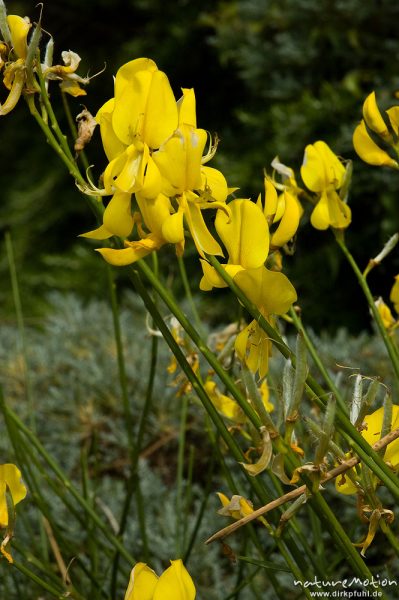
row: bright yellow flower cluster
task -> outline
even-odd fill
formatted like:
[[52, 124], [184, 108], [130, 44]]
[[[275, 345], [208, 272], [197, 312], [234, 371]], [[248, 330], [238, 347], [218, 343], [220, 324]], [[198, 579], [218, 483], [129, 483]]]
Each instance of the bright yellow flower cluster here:
[[393, 151], [397, 157], [399, 146], [399, 106], [394, 106], [385, 111], [388, 118], [388, 122], [385, 121], [378, 107], [374, 91], [366, 99], [363, 105], [363, 118], [355, 130], [353, 137], [354, 148], [361, 159], [372, 165], [379, 166], [387, 166], [395, 169], [399, 169], [399, 164], [396, 158], [392, 158], [386, 150], [380, 147], [373, 138], [377, 139], [382, 146]]
[[159, 578], [155, 572], [144, 563], [137, 563], [131, 572], [129, 584], [125, 594], [125, 600], [194, 600], [196, 595], [195, 587], [190, 575], [184, 566], [182, 560], [171, 560], [171, 566], [166, 569]]
[[[220, 209], [227, 213], [226, 200], [228, 193], [227, 182], [220, 171], [203, 165], [214, 156], [215, 149], [210, 142], [207, 151], [208, 135], [205, 130], [197, 128], [194, 89], [183, 89], [181, 98], [176, 102], [168, 78], [151, 59], [140, 58], [123, 65], [118, 71], [115, 78], [115, 96], [103, 105], [97, 115], [104, 147], [109, 163], [104, 173], [104, 187], [102, 194], [112, 196], [105, 210], [101, 227], [83, 235], [97, 239], [106, 239], [114, 235], [124, 238], [130, 236], [135, 225], [139, 240], [125, 242], [125, 248], [120, 250], [108, 248], [98, 250], [107, 261], [115, 265], [126, 265], [134, 262], [167, 243], [175, 244], [179, 256], [184, 251], [185, 237], [184, 224], [188, 228], [200, 255], [222, 255], [222, 249], [210, 232], [203, 217], [202, 211], [209, 208]], [[137, 210], [132, 213], [132, 198], [134, 194]]]

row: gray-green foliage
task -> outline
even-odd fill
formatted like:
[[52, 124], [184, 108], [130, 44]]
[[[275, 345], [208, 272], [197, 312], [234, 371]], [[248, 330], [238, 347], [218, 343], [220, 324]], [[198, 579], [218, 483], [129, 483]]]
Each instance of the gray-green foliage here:
[[[81, 489], [81, 454], [85, 451], [91, 478], [89, 494], [97, 511], [111, 527], [119, 521], [126, 491], [126, 482], [129, 472], [128, 444], [119, 387], [111, 312], [106, 302], [96, 301], [85, 303], [73, 294], [54, 293], [48, 299], [52, 312], [40, 322], [26, 328], [27, 364], [34, 405], [36, 426], [41, 442]], [[182, 514], [176, 514], [176, 450], [180, 404], [166, 369], [171, 356], [161, 341], [160, 353], [154, 390], [153, 405], [147, 426], [143, 447], [144, 453], [139, 463], [139, 476], [146, 520], [151, 566], [161, 572], [175, 556], [177, 519], [183, 519]], [[219, 489], [227, 491], [216, 472], [214, 483], [188, 566], [196, 582], [199, 599], [219, 600], [235, 587], [237, 568], [221, 559], [218, 545], [206, 547], [202, 542], [215, 530], [226, 523], [216, 514], [219, 504], [214, 492]], [[146, 328], [145, 312], [136, 296], [127, 293], [120, 316], [126, 357], [128, 389], [135, 425], [135, 435], [146, 391], [151, 340]], [[3, 323], [0, 329], [0, 379], [8, 402], [26, 423], [30, 424], [30, 409], [26, 398], [22, 354], [16, 326], [12, 323]], [[53, 479], [49, 473], [49, 479], [41, 477], [43, 492], [53, 519], [63, 536], [62, 556], [67, 563], [75, 557], [90, 569], [86, 555], [87, 533], [83, 523], [70, 515], [49, 484]], [[191, 501], [188, 507], [186, 543], [192, 531], [199, 511], [208, 470], [208, 451], [201, 407], [194, 402], [187, 444], [188, 449], [200, 438], [202, 451], [194, 453], [194, 472], [200, 480], [191, 484]], [[41, 554], [40, 535], [41, 518], [31, 494], [19, 507], [16, 544], [36, 556]], [[138, 560], [144, 560], [143, 549], [135, 502], [133, 501], [124, 539], [126, 546]], [[17, 598], [15, 575], [3, 559], [0, 563], [0, 588], [2, 594], [9, 590], [9, 598]], [[11, 462], [15, 459], [2, 422], [0, 440], [2, 462]], [[88, 594], [80, 568], [74, 565], [70, 572], [72, 580], [83, 595]], [[29, 593], [25, 579], [17, 576], [16, 580], [28, 600], [38, 597], [33, 585]], [[104, 568], [98, 574], [102, 584], [110, 578], [109, 559], [101, 553]], [[119, 576], [120, 596], [128, 581], [128, 570], [124, 564]], [[242, 600], [250, 600], [252, 596], [250, 591], [242, 591]], [[158, 449], [150, 450], [153, 442], [161, 444]], [[263, 577], [257, 576], [259, 585], [265, 586]], [[14, 549], [15, 556], [20, 559], [19, 551]]]

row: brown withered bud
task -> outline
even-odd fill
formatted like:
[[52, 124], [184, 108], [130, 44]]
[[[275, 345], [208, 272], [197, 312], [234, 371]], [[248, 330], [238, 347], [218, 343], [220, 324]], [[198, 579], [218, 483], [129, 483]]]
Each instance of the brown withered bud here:
[[81, 152], [90, 141], [97, 123], [91, 113], [85, 108], [77, 115], [76, 120], [78, 124], [78, 136], [76, 140], [75, 139], [74, 149], [77, 153]]

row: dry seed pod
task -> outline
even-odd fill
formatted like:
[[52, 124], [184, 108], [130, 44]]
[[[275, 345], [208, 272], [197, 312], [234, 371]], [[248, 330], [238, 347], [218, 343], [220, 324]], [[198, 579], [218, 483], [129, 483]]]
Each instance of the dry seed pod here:
[[75, 142], [74, 146], [75, 152], [81, 152], [90, 141], [97, 123], [94, 118], [88, 110], [85, 107], [82, 112], [77, 115], [76, 120], [78, 124], [78, 136]]

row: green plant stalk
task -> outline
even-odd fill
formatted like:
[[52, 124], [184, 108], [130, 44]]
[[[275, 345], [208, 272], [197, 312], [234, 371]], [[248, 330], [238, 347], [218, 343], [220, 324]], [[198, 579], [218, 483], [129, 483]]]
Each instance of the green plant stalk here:
[[[5, 416], [7, 426], [19, 464], [24, 464], [24, 469], [23, 476], [27, 483], [31, 495], [41, 514], [50, 522], [58, 543], [62, 542], [62, 547], [64, 547], [70, 556], [76, 553], [76, 548], [64, 537], [64, 533], [55, 522], [41, 493], [42, 482], [39, 482], [32, 468], [32, 461], [42, 472], [42, 476], [46, 479], [48, 484], [54, 492], [59, 497], [66, 507], [71, 515], [84, 526], [86, 523], [81, 514], [72, 505], [60, 490], [56, 483], [51, 480], [43, 470], [43, 466], [32, 451], [27, 447], [24, 439], [14, 423]], [[98, 582], [95, 578], [92, 571], [88, 569], [80, 557], [76, 555], [75, 563], [79, 566], [95, 588], [99, 588]], [[42, 526], [42, 520], [39, 521], [43, 538], [47, 541], [47, 537]], [[43, 555], [44, 561], [48, 562], [47, 547], [46, 545], [46, 551]], [[109, 547], [102, 544], [106, 554], [109, 554]], [[29, 460], [25, 460], [28, 452]], [[18, 544], [13, 543], [18, 549]], [[33, 533], [31, 538], [34, 539]]]
[[354, 258], [347, 247], [343, 239], [339, 235], [335, 234], [336, 241], [353, 270], [360, 286], [365, 296], [371, 312], [375, 321], [380, 334], [389, 355], [396, 378], [399, 382], [399, 357], [383, 323], [382, 319], [374, 301], [372, 294], [365, 277], [359, 268]]
[[[260, 428], [261, 422], [258, 416], [227, 372], [222, 366], [215, 355], [209, 348], [201, 336], [195, 329], [191, 323], [167, 289], [153, 272], [143, 259], [134, 264], [137, 270], [144, 276], [180, 323], [193, 342], [221, 380], [227, 389], [232, 395], [248, 418], [256, 428]], [[132, 273], [134, 269], [130, 268], [128, 273]]]
[[136, 562], [134, 558], [125, 548], [118, 538], [109, 532], [109, 528], [100, 518], [90, 505], [77, 490], [53, 458], [49, 454], [42, 445], [36, 436], [21, 420], [10, 407], [6, 405], [1, 388], [0, 391], [0, 408], [4, 415], [11, 420], [30, 442], [34, 448], [41, 456], [60, 481], [65, 488], [74, 498], [83, 510], [93, 521], [112, 545], [117, 548], [130, 565]]
[[182, 281], [186, 297], [190, 306], [196, 327], [199, 332], [203, 334], [203, 326], [195, 303], [192, 294], [183, 257], [179, 256], [177, 257], [180, 274]]
[[40, 98], [44, 105], [47, 113], [50, 118], [51, 127], [63, 151], [70, 161], [75, 163], [75, 160], [73, 156], [66, 137], [62, 132], [60, 128], [49, 98], [45, 83], [45, 80], [41, 69], [40, 54], [37, 52], [36, 71], [39, 81], [39, 86]]
[[[337, 396], [337, 409], [338, 429], [344, 433], [344, 437], [359, 456], [383, 482], [397, 500], [399, 500], [399, 489], [397, 477], [381, 459], [381, 458], [370, 446], [348, 419], [346, 406], [341, 396]], [[254, 305], [247, 299], [245, 295], [226, 272], [215, 257], [209, 256], [209, 261], [232, 290], [235, 295], [269, 336], [273, 343], [284, 357], [290, 359], [294, 368], [295, 366], [295, 355], [285, 343], [278, 332], [272, 327]], [[312, 376], [308, 375], [305, 387], [310, 396], [321, 408], [325, 408], [327, 402], [322, 398], [327, 398], [328, 394], [319, 385]]]
[[[60, 599], [65, 596], [65, 590], [61, 588], [57, 588], [42, 579], [30, 569], [21, 563], [14, 560], [13, 564], [12, 566], [34, 582], [40, 587], [54, 597]], [[86, 600], [81, 596], [76, 594], [75, 592], [68, 590], [71, 598], [75, 600]]]
[[188, 404], [188, 398], [186, 394], [182, 398], [182, 404], [180, 412], [180, 422], [178, 440], [177, 468], [176, 481], [176, 517], [175, 540], [175, 550], [176, 556], [180, 557], [183, 556], [184, 541], [183, 539], [183, 510], [182, 512], [183, 505], [184, 485], [183, 480], [185, 453], [186, 455], [186, 434], [187, 426]]
[[[122, 539], [127, 523], [132, 498], [139, 482], [138, 474], [137, 470], [139, 457], [142, 445], [148, 416], [150, 411], [153, 395], [158, 355], [158, 338], [153, 335], [151, 345], [151, 353], [149, 375], [144, 405], [141, 414], [135, 446], [135, 455], [132, 463], [130, 476], [127, 485], [127, 490], [120, 520], [118, 536]], [[117, 550], [113, 560], [110, 594], [112, 598], [116, 598], [117, 592], [117, 579], [119, 560], [119, 553]], [[145, 524], [139, 523], [141, 532], [145, 531]]]
[[[93, 600], [97, 600], [98, 596], [98, 588], [93, 585], [93, 581], [98, 580], [99, 566], [98, 547], [95, 539], [93, 540], [92, 534], [94, 530], [93, 524], [91, 519], [87, 519], [87, 522], [86, 526], [88, 551], [90, 559], [90, 571], [93, 575], [92, 585], [91, 587], [90, 596]], [[83, 496], [86, 501], [90, 502], [90, 481], [86, 449], [83, 447], [81, 455], [82, 488]]]
[[[157, 323], [157, 324], [163, 334], [165, 339], [165, 334], [160, 326], [160, 322]], [[234, 457], [241, 462], [242, 462], [242, 456], [241, 459], [237, 458], [237, 454], [234, 454], [234, 450], [232, 454], [236, 456]], [[143, 299], [144, 299], [143, 295], [142, 290], [138, 290]], [[175, 350], [171, 347], [173, 353], [176, 356]], [[252, 487], [254, 487], [254, 482], [251, 482]], [[259, 497], [259, 488], [257, 492], [257, 493]], [[164, 299], [165, 294], [161, 297]], [[229, 447], [231, 451], [231, 448], [229, 444], [228, 444]], [[169, 344], [168, 340], [166, 340], [168, 344]], [[218, 417], [219, 417], [218, 413], [216, 413]], [[218, 425], [216, 425], [218, 429], [219, 429]], [[226, 441], [226, 439], [224, 436], [224, 440]], [[134, 285], [136, 284], [133, 281]], [[350, 540], [347, 541], [350, 543]], [[202, 400], [201, 396], [200, 399]], [[149, 308], [148, 305], [147, 308]], [[175, 316], [177, 316], [176, 313]], [[200, 348], [199, 348], [200, 350], [202, 349]], [[242, 452], [240, 451], [239, 451], [240, 453]], [[213, 404], [212, 407], [213, 409]], [[224, 427], [224, 422], [223, 425]], [[169, 307], [171, 307], [170, 305]], [[179, 318], [178, 316], [177, 318]], [[153, 316], [154, 318], [154, 315]], [[177, 347], [178, 349], [178, 346]], [[295, 550], [294, 551], [295, 553]]]
[[132, 464], [136, 454], [133, 433], [133, 418], [129, 400], [124, 352], [119, 314], [119, 310], [116, 293], [116, 287], [111, 267], [107, 263], [106, 267], [107, 273], [107, 279], [110, 297], [112, 314], [114, 335], [116, 346], [117, 355], [118, 373], [122, 399], [127, 435]]
[[20, 293], [14, 254], [12, 241], [10, 233], [6, 230], [5, 237], [5, 241], [7, 257], [10, 275], [14, 305], [16, 314], [19, 340], [22, 359], [23, 374], [25, 385], [25, 392], [29, 410], [29, 419], [32, 430], [36, 430], [35, 408], [31, 383], [29, 375], [24, 320]]
[[216, 455], [212, 454], [206, 478], [206, 485], [204, 490], [200, 507], [186, 547], [184, 552], [183, 561], [185, 565], [187, 565], [196, 539], [204, 516], [209, 499], [212, 488], [213, 481], [212, 477], [214, 472], [215, 466], [215, 456]]
[[[368, 569], [362, 558], [354, 547], [351, 541], [337, 519], [335, 515], [320, 492], [313, 493], [313, 483], [306, 475], [302, 474], [302, 479], [307, 486], [311, 493], [309, 503], [312, 509], [322, 522], [323, 521], [326, 529], [343, 553], [343, 556], [349, 559], [354, 570], [361, 577], [367, 579], [371, 578], [372, 574]], [[289, 466], [293, 470], [297, 467], [301, 466], [297, 459], [292, 460], [289, 455], [287, 459]]]
[[[235, 459], [239, 462], [245, 461], [245, 457], [236, 442], [227, 429], [223, 420], [209, 398], [201, 382], [190, 366], [176, 341], [166, 325], [135, 270], [130, 270], [129, 273], [136, 290], [142, 298], [147, 309], [150, 313], [156, 325], [161, 332], [164, 339], [172, 351], [184, 373], [187, 377], [224, 441]], [[285, 558], [293, 573], [296, 578], [302, 581], [303, 575], [280, 540], [275, 540], [278, 546], [280, 551]], [[244, 474], [257, 495], [263, 502], [267, 498], [261, 484], [257, 479], [250, 476], [245, 472]], [[292, 549], [300, 559], [299, 563], [303, 564], [303, 554], [301, 555], [294, 545]]]
[[[340, 547], [345, 557], [350, 559], [352, 564], [356, 567], [359, 576], [365, 580], [372, 581], [373, 576], [360, 555], [349, 539], [345, 531], [335, 516], [334, 512], [333, 512], [323, 496], [319, 492], [312, 495], [310, 502], [321, 508], [320, 514], [324, 514], [325, 522], [333, 526], [329, 528], [333, 533], [333, 537], [338, 547]], [[385, 598], [385, 596], [381, 594], [380, 598]]]

